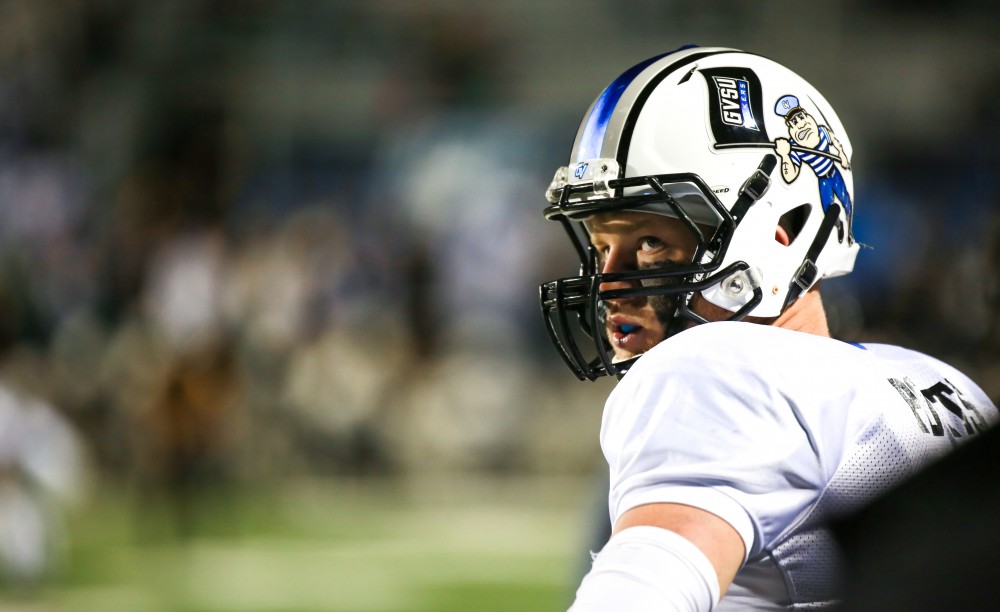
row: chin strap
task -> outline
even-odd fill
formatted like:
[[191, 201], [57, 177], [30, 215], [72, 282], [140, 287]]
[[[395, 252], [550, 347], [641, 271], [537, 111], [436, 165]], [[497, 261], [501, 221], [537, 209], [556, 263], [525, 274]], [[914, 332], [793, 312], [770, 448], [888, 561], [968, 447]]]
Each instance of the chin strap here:
[[818, 269], [815, 263], [839, 219], [841, 208], [839, 204], [833, 202], [827, 210], [815, 237], [808, 250], [797, 272], [793, 275], [782, 311], [786, 309], [816, 282], [818, 273]]
[[738, 224], [750, 207], [764, 195], [769, 187], [771, 182], [770, 175], [777, 163], [777, 157], [772, 154], [766, 154], [758, 167], [744, 183], [740, 190], [739, 195], [731, 210], [731, 214], [735, 223]]

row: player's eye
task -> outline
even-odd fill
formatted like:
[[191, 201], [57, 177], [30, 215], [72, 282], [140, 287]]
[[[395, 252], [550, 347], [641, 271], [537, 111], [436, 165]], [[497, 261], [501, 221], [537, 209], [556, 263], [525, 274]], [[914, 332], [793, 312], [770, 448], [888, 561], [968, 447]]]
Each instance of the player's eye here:
[[652, 236], [642, 237], [640, 241], [640, 250], [644, 253], [648, 254], [655, 253], [662, 249], [667, 245], [661, 240]]

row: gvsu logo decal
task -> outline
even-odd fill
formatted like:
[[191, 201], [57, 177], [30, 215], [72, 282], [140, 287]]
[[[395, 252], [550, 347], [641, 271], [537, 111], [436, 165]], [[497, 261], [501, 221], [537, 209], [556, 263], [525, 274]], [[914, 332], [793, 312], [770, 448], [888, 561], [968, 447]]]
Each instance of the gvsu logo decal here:
[[716, 76], [712, 78], [717, 89], [721, 119], [723, 123], [733, 126], [739, 126], [749, 129], [758, 130], [757, 123], [753, 116], [749, 98], [749, 85], [748, 80]]
[[574, 175], [576, 179], [582, 179], [585, 174], [589, 164], [586, 162], [582, 162], [577, 165], [575, 170]]
[[754, 72], [744, 67], [718, 67], [705, 69], [700, 71], [706, 81], [709, 105], [706, 109], [715, 143], [714, 148], [720, 148], [754, 146], [771, 146], [761, 114], [763, 107], [760, 80]]

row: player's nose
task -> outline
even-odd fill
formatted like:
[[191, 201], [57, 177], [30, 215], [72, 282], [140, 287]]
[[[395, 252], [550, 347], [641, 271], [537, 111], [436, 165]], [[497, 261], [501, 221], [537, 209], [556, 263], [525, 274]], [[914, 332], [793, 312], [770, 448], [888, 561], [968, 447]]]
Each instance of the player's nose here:
[[637, 263], [633, 254], [629, 254], [626, 250], [618, 248], [610, 248], [607, 253], [600, 268], [602, 275], [609, 275], [613, 278], [606, 278], [606, 276], [602, 276], [602, 281], [599, 286], [600, 291], [607, 291], [617, 289], [624, 289], [633, 287], [638, 285], [635, 281], [613, 279], [614, 274], [633, 271], [637, 270]]

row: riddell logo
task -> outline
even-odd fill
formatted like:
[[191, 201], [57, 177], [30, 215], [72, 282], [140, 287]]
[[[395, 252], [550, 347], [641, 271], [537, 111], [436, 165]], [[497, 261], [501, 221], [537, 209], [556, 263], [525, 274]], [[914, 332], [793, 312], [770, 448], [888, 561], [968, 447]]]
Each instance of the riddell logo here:
[[718, 93], [720, 115], [723, 122], [728, 125], [739, 126], [750, 129], [758, 130], [750, 105], [747, 80], [717, 76], [713, 77]]

